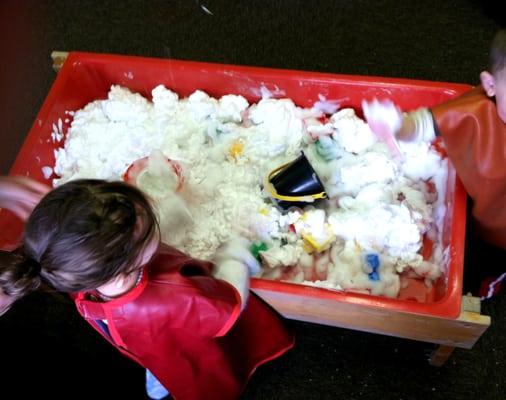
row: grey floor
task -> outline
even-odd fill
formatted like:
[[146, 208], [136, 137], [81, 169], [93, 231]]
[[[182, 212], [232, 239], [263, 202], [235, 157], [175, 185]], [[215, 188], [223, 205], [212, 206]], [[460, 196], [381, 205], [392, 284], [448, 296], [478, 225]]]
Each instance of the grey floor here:
[[[42, 1], [0, 0], [0, 120], [2, 124], [0, 152], [0, 173], [8, 171], [55, 77], [49, 57], [51, 50], [76, 50], [124, 54], [361, 75], [370, 75], [477, 84], [479, 72], [486, 66], [487, 48], [495, 30], [505, 22], [494, 3], [465, 0], [377, 1], [355, 0], [344, 1], [318, 0], [227, 1], [223, 0], [151, 1]], [[244, 399], [490, 399], [506, 399], [506, 295], [483, 304], [483, 313], [492, 316], [492, 325], [472, 350], [457, 350], [445, 366], [437, 369], [428, 365], [425, 358], [432, 347], [428, 344], [342, 329], [292, 321], [297, 337], [297, 347], [280, 359], [258, 369], [243, 395]], [[143, 370], [115, 352], [78, 317], [69, 302], [43, 294], [33, 294], [16, 305], [0, 322], [2, 399], [29, 398], [75, 399], [80, 397], [143, 399]], [[474, 253], [465, 266], [494, 262], [487, 254]]]

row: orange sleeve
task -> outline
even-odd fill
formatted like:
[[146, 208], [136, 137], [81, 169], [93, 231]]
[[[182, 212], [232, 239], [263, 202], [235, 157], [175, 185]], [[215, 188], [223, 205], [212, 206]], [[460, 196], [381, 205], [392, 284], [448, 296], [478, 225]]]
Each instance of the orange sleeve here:
[[485, 240], [502, 248], [506, 248], [506, 186], [506, 124], [500, 120], [493, 98], [488, 98], [481, 87], [477, 87], [469, 92], [449, 102], [436, 106], [431, 109], [439, 132], [443, 139], [448, 155], [454, 166], [457, 173], [473, 202], [473, 215], [476, 220], [478, 229]]

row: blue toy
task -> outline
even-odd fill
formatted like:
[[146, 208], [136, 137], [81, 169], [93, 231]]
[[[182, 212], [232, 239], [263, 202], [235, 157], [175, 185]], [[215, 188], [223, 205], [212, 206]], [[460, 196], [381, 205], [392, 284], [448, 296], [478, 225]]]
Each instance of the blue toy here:
[[378, 270], [380, 266], [380, 262], [379, 255], [375, 253], [368, 253], [370, 254], [366, 254], [365, 258], [366, 264], [370, 266], [372, 269], [372, 273], [371, 271], [368, 275], [369, 279], [373, 281], [379, 281], [380, 277], [379, 276], [379, 272]]

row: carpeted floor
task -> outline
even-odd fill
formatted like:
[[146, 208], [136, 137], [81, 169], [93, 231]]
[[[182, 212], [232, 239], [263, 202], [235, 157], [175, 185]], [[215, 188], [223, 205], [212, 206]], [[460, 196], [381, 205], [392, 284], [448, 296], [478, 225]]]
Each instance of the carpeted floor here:
[[[3, 124], [0, 151], [0, 173], [7, 172], [55, 77], [49, 56], [52, 50], [76, 50], [125, 54], [361, 75], [370, 75], [477, 84], [479, 72], [486, 66], [488, 44], [494, 32], [505, 21], [493, 3], [465, 0], [378, 1], [284, 0], [122, 1], [0, 0], [1, 63], [0, 68], [0, 119]], [[472, 350], [457, 350], [443, 368], [430, 367], [426, 360], [431, 345], [412, 341], [330, 327], [291, 321], [297, 335], [297, 347], [280, 359], [259, 368], [243, 395], [243, 399], [470, 399], [506, 399], [506, 297], [505, 293], [484, 304], [482, 312], [492, 317], [492, 325]], [[0, 320], [2, 399], [33, 398], [70, 399], [87, 397], [143, 400], [144, 371], [117, 353], [79, 318], [70, 302], [44, 294], [33, 294], [20, 302]], [[475, 250], [465, 262], [468, 270], [495, 261]]]

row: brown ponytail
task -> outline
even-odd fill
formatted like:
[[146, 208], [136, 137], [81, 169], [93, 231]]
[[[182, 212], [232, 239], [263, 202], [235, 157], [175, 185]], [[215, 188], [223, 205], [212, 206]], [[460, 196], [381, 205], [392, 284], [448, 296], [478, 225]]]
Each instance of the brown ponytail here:
[[121, 182], [109, 182], [101, 180], [83, 179], [68, 182], [54, 189], [44, 196], [29, 217], [24, 229], [23, 246], [12, 252], [0, 251], [0, 315], [7, 310], [14, 301], [37, 289], [43, 285], [64, 293], [92, 290], [108, 282], [120, 274], [127, 274], [139, 268], [139, 258], [147, 245], [155, 238], [159, 237], [159, 229], [155, 214], [150, 203], [143, 193], [134, 187]]
[[7, 311], [16, 300], [39, 288], [41, 284], [41, 269], [40, 264], [26, 255], [22, 247], [10, 252], [0, 250], [0, 294], [2, 298], [0, 302], [0, 315]]

